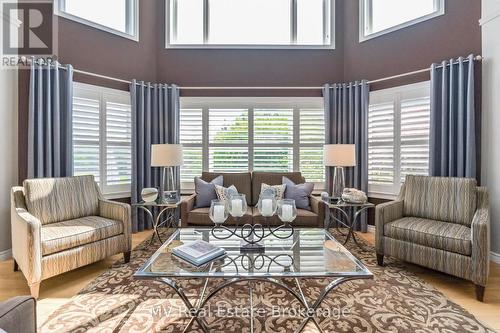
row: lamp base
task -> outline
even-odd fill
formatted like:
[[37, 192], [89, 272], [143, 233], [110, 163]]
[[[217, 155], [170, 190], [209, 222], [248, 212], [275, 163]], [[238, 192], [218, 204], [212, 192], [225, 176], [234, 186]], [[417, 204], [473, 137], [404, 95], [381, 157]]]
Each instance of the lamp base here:
[[342, 167], [335, 167], [334, 170], [333, 183], [332, 198], [337, 199], [341, 199], [345, 185], [345, 177], [344, 168]]

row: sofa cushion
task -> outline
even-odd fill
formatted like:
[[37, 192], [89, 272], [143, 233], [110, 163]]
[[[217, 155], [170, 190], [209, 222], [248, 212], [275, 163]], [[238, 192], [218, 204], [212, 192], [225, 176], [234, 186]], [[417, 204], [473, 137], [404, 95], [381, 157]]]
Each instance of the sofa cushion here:
[[65, 221], [98, 214], [98, 202], [100, 194], [96, 183], [93, 176], [80, 176], [76, 177], [56, 178], [31, 179], [23, 182], [26, 206], [29, 212], [40, 220], [42, 224], [47, 224], [57, 222]]
[[469, 256], [471, 255], [471, 229], [466, 226], [458, 224], [413, 217], [406, 217], [384, 225], [384, 235], [391, 238], [399, 240], [413, 243], [433, 248]]
[[[200, 226], [212, 226], [214, 225], [213, 221], [209, 217], [209, 208], [197, 208], [192, 210], [188, 214], [188, 219], [187, 223], [191, 225]], [[252, 222], [252, 211], [249, 206], [245, 215], [238, 220], [238, 225], [251, 224]], [[230, 215], [224, 224], [230, 225], [234, 225], [235, 221]]]
[[48, 255], [73, 248], [79, 246], [91, 243], [123, 233], [123, 223], [121, 222], [97, 216], [86, 217], [44, 225], [41, 230], [42, 255]]
[[[291, 223], [295, 227], [317, 227], [318, 223], [318, 215], [311, 211], [306, 210], [302, 209], [297, 209], [297, 218]], [[268, 222], [272, 226], [278, 226], [283, 224], [283, 223], [276, 214], [267, 220], [261, 215], [257, 207], [253, 207], [253, 224], [261, 224], [266, 226]]]
[[219, 176], [209, 181], [206, 181], [198, 177], [194, 177], [196, 195], [195, 208], [210, 207], [212, 200], [217, 200], [216, 185], [223, 185], [223, 176]]
[[470, 226], [476, 210], [476, 198], [477, 188], [476, 180], [465, 178], [430, 177], [410, 175], [406, 177], [405, 186], [404, 215], [411, 217], [419, 217], [428, 219], [461, 224], [466, 226]]
[[237, 188], [239, 193], [246, 195], [247, 204], [250, 205], [251, 200], [252, 196], [251, 191], [252, 190], [251, 185], [251, 173], [247, 172], [248, 173], [221, 173], [203, 172], [201, 178], [206, 181], [210, 181], [217, 177], [217, 176], [222, 175], [223, 177], [223, 186], [226, 187], [233, 185]]
[[300, 172], [286, 172], [282, 173], [276, 172], [252, 172], [252, 198], [251, 205], [253, 206], [257, 205], [261, 189], [261, 184], [264, 183], [270, 185], [282, 185], [282, 177], [286, 177], [295, 183], [304, 183], [305, 181]]

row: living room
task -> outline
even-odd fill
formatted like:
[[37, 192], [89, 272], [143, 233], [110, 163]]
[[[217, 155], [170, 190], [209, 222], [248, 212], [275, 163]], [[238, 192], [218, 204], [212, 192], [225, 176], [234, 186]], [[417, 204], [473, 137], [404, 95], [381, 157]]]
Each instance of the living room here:
[[499, 140], [500, 74], [500, 3], [492, 0], [181, 0], [1, 0], [2, 38], [0, 157], [4, 161], [0, 175], [0, 332], [450, 332], [500, 332], [500, 206], [500, 180], [495, 166], [500, 159], [495, 143]]

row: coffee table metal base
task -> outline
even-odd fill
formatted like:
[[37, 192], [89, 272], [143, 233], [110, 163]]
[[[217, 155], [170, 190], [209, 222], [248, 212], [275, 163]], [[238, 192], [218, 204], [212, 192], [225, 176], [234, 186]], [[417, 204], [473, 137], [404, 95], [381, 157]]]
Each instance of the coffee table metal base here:
[[187, 332], [195, 320], [203, 331], [209, 333], [210, 331], [204, 319], [199, 315], [206, 303], [219, 292], [225, 288], [237, 283], [245, 281], [249, 283], [250, 323], [250, 332], [254, 333], [253, 314], [253, 295], [255, 284], [259, 282], [268, 282], [284, 289], [302, 304], [307, 310], [307, 316], [303, 318], [301, 324], [295, 332], [302, 332], [309, 321], [313, 321], [319, 331], [324, 332], [321, 328], [318, 320], [316, 316], [317, 311], [325, 297], [337, 286], [349, 280], [359, 279], [359, 277], [340, 277], [335, 279], [326, 286], [320, 293], [319, 297], [312, 303], [307, 300], [303, 292], [298, 278], [293, 278], [297, 290], [284, 283], [278, 279], [266, 277], [250, 277], [246, 278], [235, 278], [227, 280], [209, 292], [207, 290], [209, 278], [205, 278], [203, 290], [194, 306], [181, 287], [173, 280], [169, 278], [162, 278], [161, 280], [172, 288], [177, 293], [188, 309], [191, 317], [183, 332]]

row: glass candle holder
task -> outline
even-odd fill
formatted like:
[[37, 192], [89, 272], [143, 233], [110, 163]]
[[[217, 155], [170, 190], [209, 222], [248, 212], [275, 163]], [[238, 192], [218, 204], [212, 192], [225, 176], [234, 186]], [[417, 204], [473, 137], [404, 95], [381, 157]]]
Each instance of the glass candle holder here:
[[274, 215], [276, 211], [277, 207], [277, 203], [276, 198], [274, 195], [262, 194], [259, 198], [258, 204], [257, 206], [261, 215], [264, 217], [270, 217]]
[[277, 214], [281, 221], [285, 223], [289, 223], [293, 221], [297, 216], [297, 210], [295, 202], [295, 200], [291, 199], [282, 199], [284, 200], [279, 200], [277, 204]]
[[229, 197], [228, 204], [228, 209], [229, 213], [232, 217], [239, 218], [245, 215], [247, 208], [246, 196], [243, 194], [236, 194], [238, 195], [233, 195]]
[[212, 199], [211, 204], [209, 211], [209, 218], [216, 224], [221, 224], [225, 222], [227, 220], [228, 216], [228, 211], [226, 207], [225, 201], [213, 200]]

